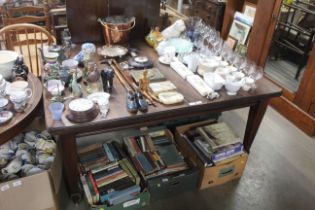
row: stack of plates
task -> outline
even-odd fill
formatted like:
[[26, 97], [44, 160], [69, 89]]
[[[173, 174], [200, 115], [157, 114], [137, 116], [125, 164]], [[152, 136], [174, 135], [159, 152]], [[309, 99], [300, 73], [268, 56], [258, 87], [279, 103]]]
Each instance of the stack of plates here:
[[99, 112], [97, 108], [92, 101], [87, 99], [81, 98], [73, 100], [69, 103], [69, 107], [70, 113], [67, 117], [70, 121], [77, 123], [80, 123], [92, 121], [94, 119], [95, 119]]

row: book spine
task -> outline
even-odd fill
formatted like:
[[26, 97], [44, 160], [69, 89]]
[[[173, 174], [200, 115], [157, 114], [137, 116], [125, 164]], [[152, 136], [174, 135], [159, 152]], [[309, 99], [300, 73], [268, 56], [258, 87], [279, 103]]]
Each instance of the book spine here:
[[97, 181], [101, 179], [103, 179], [107, 177], [122, 171], [124, 171], [120, 168], [122, 167], [117, 166], [116, 167], [111, 169], [112, 170], [105, 170], [98, 173], [94, 174], [94, 179]]
[[135, 183], [136, 181], [131, 172], [128, 168], [124, 161], [122, 160], [120, 160], [119, 163], [122, 168]]
[[99, 167], [94, 167], [96, 168], [91, 169], [92, 174], [95, 174], [105, 170], [113, 168], [117, 166], [118, 166], [118, 162], [114, 162], [114, 163], [106, 165], [103, 165]]
[[81, 181], [83, 188], [84, 192], [88, 202], [91, 205], [93, 205], [93, 200], [91, 192], [88, 185], [87, 186], [87, 182], [85, 176], [81, 175], [80, 176]]
[[131, 144], [130, 138], [124, 138], [123, 140], [128, 152], [131, 157], [134, 157], [136, 154], [136, 152], [133, 148]]
[[113, 177], [114, 178], [107, 181], [100, 183], [98, 183], [100, 184], [96, 186], [101, 187], [105, 186], [110, 183], [114, 182], [127, 176], [129, 176], [125, 173], [121, 173], [123, 174]]
[[123, 150], [122, 149], [118, 142], [114, 141], [113, 143], [112, 141], [112, 144], [118, 153], [119, 157], [119, 161], [120, 160], [127, 157], [127, 156]]
[[89, 178], [91, 183], [92, 183], [93, 189], [94, 191], [96, 196], [96, 200], [99, 201], [99, 193], [96, 182], [95, 181], [93, 177], [92, 173], [88, 173]]
[[98, 177], [100, 178], [96, 179], [95, 180], [97, 184], [102, 183], [106, 181], [108, 181], [112, 179], [112, 178], [120, 175], [126, 173], [122, 170], [114, 172], [113, 173], [103, 177]]
[[124, 159], [124, 162], [127, 167], [135, 179], [135, 183], [138, 184], [140, 183], [140, 178], [138, 174], [135, 169], [127, 159]]
[[107, 144], [105, 143], [104, 142], [103, 147], [105, 152], [108, 158], [111, 162], [114, 162], [115, 160]]
[[140, 154], [141, 152], [141, 151], [137, 143], [135, 138], [131, 138], [131, 142], [132, 146], [136, 152], [136, 154]]
[[118, 153], [112, 143], [109, 143], [108, 146], [116, 162], [117, 160], [118, 162], [119, 158]]
[[198, 127], [196, 130], [201, 136], [211, 147], [212, 148], [214, 148], [216, 145], [211, 139], [202, 127]]

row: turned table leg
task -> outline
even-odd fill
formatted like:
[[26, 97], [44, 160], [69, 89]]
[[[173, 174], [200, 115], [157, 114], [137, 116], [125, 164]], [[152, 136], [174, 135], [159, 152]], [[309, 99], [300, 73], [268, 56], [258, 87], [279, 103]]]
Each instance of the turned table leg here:
[[60, 138], [62, 149], [62, 153], [63, 163], [65, 175], [66, 182], [70, 196], [73, 202], [75, 203], [79, 203], [81, 199], [81, 191], [79, 185], [79, 176], [77, 166], [77, 151], [75, 134], [67, 134], [65, 135], [61, 135]]
[[263, 100], [258, 102], [257, 104], [250, 106], [246, 128], [245, 132], [244, 141], [244, 148], [247, 153], [251, 152], [250, 151], [251, 146], [257, 133], [257, 132], [262, 120], [267, 108], [269, 100], [267, 99], [268, 100]]

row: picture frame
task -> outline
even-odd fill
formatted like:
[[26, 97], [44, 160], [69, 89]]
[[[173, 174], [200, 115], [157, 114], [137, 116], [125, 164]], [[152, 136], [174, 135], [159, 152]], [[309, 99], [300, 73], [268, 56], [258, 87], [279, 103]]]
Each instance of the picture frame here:
[[239, 21], [234, 19], [231, 26], [229, 33], [229, 37], [230, 36], [235, 39], [238, 40], [238, 44], [240, 44], [245, 45], [247, 41], [251, 28], [252, 27]]
[[253, 19], [255, 18], [256, 11], [257, 5], [249, 2], [247, 1], [245, 1], [245, 2], [242, 9], [242, 13], [247, 16]]
[[232, 37], [233, 36], [228, 36], [226, 40], [225, 39], [225, 43], [230, 49], [235, 50], [236, 46], [237, 46], [238, 40]]

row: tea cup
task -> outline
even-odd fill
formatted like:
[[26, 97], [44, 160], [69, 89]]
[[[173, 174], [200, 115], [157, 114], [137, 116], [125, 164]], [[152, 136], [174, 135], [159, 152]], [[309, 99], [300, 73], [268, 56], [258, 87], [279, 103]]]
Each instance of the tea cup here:
[[14, 105], [14, 109], [18, 112], [22, 112], [24, 109], [28, 98], [29, 99], [32, 95], [32, 90], [30, 88], [26, 88], [26, 89], [22, 91], [23, 90], [15, 91], [10, 93], [10, 99], [11, 101]]
[[28, 82], [20, 80], [19, 81], [15, 81], [11, 83], [10, 88], [10, 92], [21, 91], [22, 91], [26, 90], [28, 86]]

